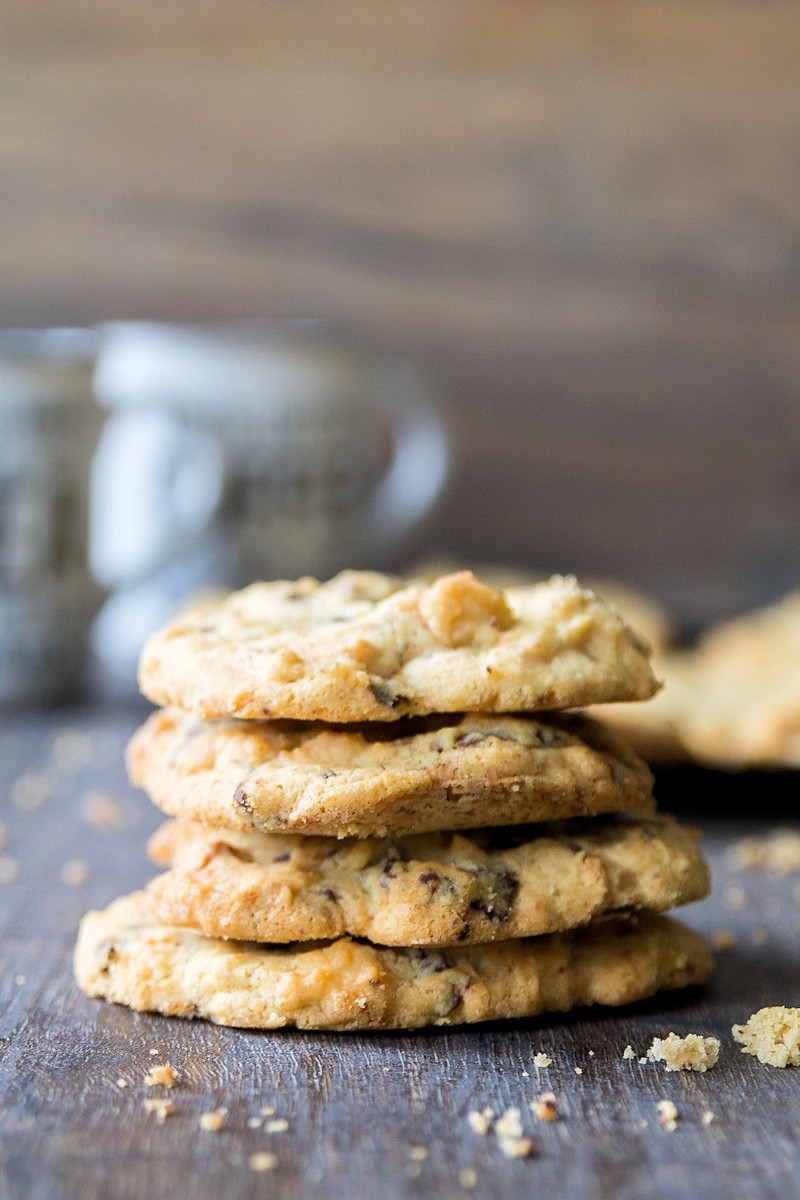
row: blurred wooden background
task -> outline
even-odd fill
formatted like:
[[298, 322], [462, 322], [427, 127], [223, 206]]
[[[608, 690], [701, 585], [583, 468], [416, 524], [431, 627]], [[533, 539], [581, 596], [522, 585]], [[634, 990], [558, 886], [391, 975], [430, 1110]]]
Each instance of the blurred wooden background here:
[[690, 621], [760, 599], [800, 580], [797, 551], [800, 510], [800, 16], [796, 0], [667, 2], [490, 0], [226, 0], [5, 0], [0, 18], [0, 325], [58, 323], [136, 316], [182, 320], [322, 314], [420, 360], [439, 380], [457, 451], [457, 473], [427, 543], [461, 555], [621, 576], [661, 594]]

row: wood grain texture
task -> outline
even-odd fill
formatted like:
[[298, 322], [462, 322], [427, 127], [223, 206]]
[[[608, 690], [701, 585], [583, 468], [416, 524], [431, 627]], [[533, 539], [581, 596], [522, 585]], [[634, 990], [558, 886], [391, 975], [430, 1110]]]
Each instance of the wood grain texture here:
[[439, 382], [457, 456], [448, 498], [427, 533], [428, 548], [545, 568], [620, 575], [656, 591], [690, 621], [757, 602], [797, 582], [796, 555], [800, 293], [798, 289], [799, 31], [794, 0], [764, 3], [634, 0], [470, 3], [282, 0], [144, 0], [140, 3], [7, 0], [0, 18], [0, 217], [2, 221], [0, 322], [16, 324], [142, 316], [178, 320], [320, 315], [421, 361]]
[[[685, 913], [690, 923], [706, 931], [735, 930], [738, 946], [720, 955], [712, 985], [685, 997], [666, 996], [620, 1014], [606, 1012], [415, 1035], [256, 1034], [144, 1015], [84, 998], [71, 982], [70, 955], [80, 913], [140, 884], [152, 873], [144, 858], [144, 838], [159, 816], [122, 781], [121, 746], [144, 712], [131, 709], [8, 717], [0, 730], [3, 819], [20, 876], [0, 889], [0, 1192], [12, 1200], [159, 1200], [177, 1196], [246, 1198], [269, 1194], [290, 1200], [426, 1196], [442, 1200], [470, 1195], [512, 1200], [535, 1194], [573, 1198], [616, 1196], [693, 1200], [697, 1197], [791, 1197], [799, 1194], [797, 1072], [765, 1067], [738, 1052], [729, 1029], [763, 1004], [797, 1002], [800, 974], [797, 951], [800, 911], [792, 879], [735, 871], [724, 854], [732, 838], [759, 827], [752, 818], [703, 818], [717, 887], [711, 899]], [[668, 1074], [658, 1065], [621, 1060], [626, 1043], [642, 1055], [653, 1037], [673, 1030], [717, 1035], [723, 1041], [719, 1065], [704, 1076]], [[466, 1113], [482, 1106], [519, 1106], [538, 1153], [527, 1161], [503, 1158], [492, 1135], [482, 1138], [468, 1129]], [[128, 828], [102, 832], [80, 820], [81, 797], [95, 788], [112, 791], [125, 807]], [[144, 1097], [168, 1093], [142, 1085], [152, 1063], [167, 1060], [181, 1073], [171, 1097], [176, 1111], [162, 1126], [143, 1110]], [[66, 727], [90, 734], [94, 760], [69, 772], [53, 764], [53, 737]], [[8, 799], [11, 782], [30, 771], [49, 778], [52, 795], [38, 811], [24, 814]], [[562, 1120], [539, 1125], [527, 1110], [528, 1101], [549, 1088], [557, 1094]], [[265, 1104], [289, 1121], [287, 1132], [270, 1135], [246, 1126]], [[767, 803], [769, 782], [740, 779], [734, 790], [742, 806]], [[60, 866], [73, 856], [85, 860], [91, 873], [84, 887], [61, 883]], [[228, 1107], [227, 1127], [217, 1135], [198, 1130], [197, 1115], [220, 1105]], [[724, 778], [703, 773], [706, 810], [727, 803]], [[672, 1098], [681, 1115], [674, 1133], [657, 1124], [656, 1102]], [[275, 1153], [279, 1164], [266, 1176], [251, 1172], [247, 1158], [262, 1149]], [[669, 794], [685, 795], [690, 779], [684, 771], [664, 781]], [[537, 1074], [532, 1057], [540, 1048], [554, 1059], [550, 1069]], [[744, 889], [746, 907], [725, 908], [732, 886]], [[478, 1176], [474, 1190], [461, 1187], [458, 1173], [469, 1168]], [[424, 1162], [409, 1156], [415, 1145], [429, 1150]], [[710, 1108], [716, 1119], [706, 1127], [700, 1117]]]

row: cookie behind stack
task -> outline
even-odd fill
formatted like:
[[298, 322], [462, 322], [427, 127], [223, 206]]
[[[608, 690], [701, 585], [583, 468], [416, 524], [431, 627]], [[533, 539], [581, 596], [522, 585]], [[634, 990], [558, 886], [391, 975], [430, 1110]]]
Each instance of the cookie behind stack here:
[[592, 1003], [619, 1004], [704, 979], [711, 969], [707, 948], [697, 934], [656, 913], [703, 896], [709, 885], [694, 833], [653, 814], [652, 779], [644, 763], [596, 721], [553, 711], [651, 696], [657, 687], [643, 646], [612, 609], [568, 579], [501, 592], [462, 572], [412, 586], [374, 573], [347, 572], [328, 582], [259, 584], [179, 620], [147, 644], [140, 679], [148, 697], [168, 707], [151, 718], [129, 747], [130, 776], [172, 818], [150, 841], [151, 855], [168, 870], [141, 892], [83, 919], [75, 970], [83, 990], [139, 1008], [254, 1027], [359, 1028], [410, 1027], [532, 1015]]

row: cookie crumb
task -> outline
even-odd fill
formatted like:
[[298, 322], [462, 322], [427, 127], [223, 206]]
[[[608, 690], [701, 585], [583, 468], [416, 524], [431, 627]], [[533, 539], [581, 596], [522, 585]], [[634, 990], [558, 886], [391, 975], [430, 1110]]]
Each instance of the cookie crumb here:
[[738, 887], [731, 887], [724, 890], [722, 902], [724, 907], [730, 910], [739, 910], [745, 907], [747, 900], [746, 894], [742, 888]]
[[688, 1070], [702, 1073], [716, 1065], [719, 1056], [720, 1044], [718, 1039], [693, 1033], [681, 1037], [672, 1031], [666, 1038], [654, 1038], [647, 1055], [650, 1061], [664, 1061], [666, 1071]]
[[23, 986], [27, 981], [27, 976], [23, 974], [20, 974], [15, 977], [15, 982], [17, 986]]
[[465, 1168], [459, 1172], [458, 1180], [461, 1187], [465, 1189], [470, 1189], [475, 1187], [477, 1183], [477, 1174], [472, 1168]]
[[701, 1122], [703, 1126], [708, 1126], [713, 1122], [715, 1115], [712, 1110], [707, 1110], [702, 1113]]
[[12, 784], [10, 793], [12, 802], [21, 812], [34, 812], [41, 808], [50, 796], [50, 788], [46, 779], [40, 775], [31, 773], [23, 775]]
[[272, 1153], [261, 1151], [250, 1156], [248, 1163], [251, 1170], [261, 1173], [273, 1170], [277, 1163], [277, 1157]]
[[283, 1118], [277, 1118], [266, 1122], [264, 1129], [267, 1134], [272, 1134], [286, 1132], [289, 1128], [289, 1123], [287, 1119]]
[[155, 1064], [146, 1074], [144, 1080], [146, 1087], [152, 1087], [161, 1085], [169, 1088], [173, 1088], [178, 1074], [169, 1062], [164, 1064]]
[[220, 1108], [200, 1114], [198, 1121], [199, 1126], [201, 1130], [209, 1132], [218, 1132], [223, 1128], [226, 1122], [225, 1119], [228, 1111], [226, 1107], [218, 1107]]
[[712, 936], [712, 944], [717, 951], [726, 951], [736, 946], [737, 942], [736, 934], [730, 930], [724, 930], [716, 932]]
[[89, 870], [87, 864], [79, 859], [72, 859], [65, 862], [62, 867], [60, 873], [62, 882], [70, 886], [81, 886], [86, 883], [89, 877]]
[[152, 1056], [158, 1056], [160, 1053], [159, 1049], [151, 1048], [148, 1053]]
[[65, 729], [56, 735], [52, 744], [51, 755], [58, 768], [66, 772], [77, 771], [91, 763], [94, 757], [94, 746], [92, 738], [88, 735], [77, 730]]
[[498, 1145], [501, 1152], [505, 1156], [511, 1158], [524, 1158], [529, 1157], [534, 1153], [535, 1147], [532, 1139], [525, 1137], [502, 1137], [498, 1139]]
[[19, 874], [19, 864], [16, 859], [11, 856], [5, 855], [0, 857], [0, 883], [11, 883], [15, 881]]
[[636, 1057], [636, 1053], [635, 1052], [630, 1044], [626, 1045], [626, 1046], [622, 1056], [623, 1060], [630, 1060]]
[[259, 1111], [262, 1116], [272, 1116], [275, 1114], [275, 1110], [274, 1106], [267, 1105], [261, 1107]]
[[262, 1118], [258, 1117], [250, 1117], [247, 1121], [248, 1128], [252, 1129], [256, 1129], [261, 1128], [262, 1124]]
[[528, 1072], [524, 1070], [521, 1072], [521, 1076], [526, 1079], [530, 1077]]
[[537, 1100], [531, 1101], [530, 1106], [531, 1112], [540, 1120], [551, 1122], [558, 1119], [557, 1102], [554, 1092], [545, 1092]]
[[429, 1157], [429, 1152], [427, 1148], [423, 1146], [413, 1146], [409, 1148], [408, 1153], [409, 1157], [413, 1160], [419, 1162], [425, 1161]]
[[485, 1135], [488, 1131], [490, 1127], [490, 1120], [482, 1113], [476, 1110], [471, 1110], [467, 1115], [467, 1122], [474, 1133], [481, 1135]]
[[736, 866], [744, 870], [765, 870], [775, 874], [787, 874], [800, 872], [800, 832], [788, 829], [776, 829], [767, 838], [753, 838], [745, 839], [735, 844], [732, 849], [732, 857]]
[[646, 1065], [649, 1061], [647, 1057], [643, 1056], [638, 1059], [638, 1064], [641, 1065]]
[[128, 1081], [120, 1076], [116, 1081], [116, 1085], [118, 1088], [123, 1089], [128, 1087]]
[[159, 1123], [164, 1123], [167, 1116], [174, 1113], [175, 1107], [172, 1101], [164, 1099], [145, 1098], [144, 1105], [146, 1111], [155, 1115], [156, 1119]]
[[494, 1130], [498, 1138], [515, 1137], [520, 1137], [522, 1133], [521, 1113], [519, 1108], [515, 1107], [510, 1107], [499, 1117], [495, 1124]]
[[762, 1063], [782, 1068], [800, 1065], [800, 1008], [781, 1006], [764, 1007], [752, 1015], [744, 1025], [733, 1025], [732, 1032], [734, 1039], [742, 1045], [742, 1052], [753, 1055]]
[[537, 1069], [547, 1069], [552, 1063], [553, 1059], [543, 1052], [537, 1052], [533, 1059], [534, 1064]]
[[85, 823], [99, 830], [109, 830], [122, 828], [126, 822], [126, 815], [123, 806], [114, 796], [107, 792], [98, 790], [93, 790], [84, 794], [80, 802], [80, 816]]
[[574, 1073], [579, 1076], [583, 1075], [583, 1069], [577, 1066], [575, 1067], [574, 1068]]
[[664, 1099], [657, 1102], [656, 1107], [659, 1113], [658, 1121], [670, 1132], [676, 1130], [679, 1114], [675, 1104], [670, 1100]]

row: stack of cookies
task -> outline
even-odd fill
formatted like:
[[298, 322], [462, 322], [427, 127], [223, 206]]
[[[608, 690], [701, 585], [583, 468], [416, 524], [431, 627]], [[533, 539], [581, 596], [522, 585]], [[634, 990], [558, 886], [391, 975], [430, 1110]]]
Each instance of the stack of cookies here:
[[87, 993], [146, 1010], [246, 1027], [337, 1029], [405, 1028], [528, 1016], [590, 1004], [618, 1005], [706, 979], [711, 967], [707, 946], [697, 934], [659, 913], [707, 894], [708, 876], [694, 833], [655, 813], [647, 765], [596, 720], [562, 710], [649, 697], [657, 689], [644, 646], [614, 610], [567, 578], [501, 591], [465, 571], [412, 585], [374, 572], [345, 572], [324, 585], [311, 579], [257, 585], [181, 617], [146, 645], [139, 674], [145, 695], [165, 706], [135, 736], [128, 751], [131, 777], [171, 819], [150, 840], [151, 856], [167, 870], [141, 892], [84, 917], [76, 953], [76, 978]]

